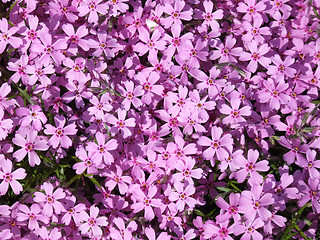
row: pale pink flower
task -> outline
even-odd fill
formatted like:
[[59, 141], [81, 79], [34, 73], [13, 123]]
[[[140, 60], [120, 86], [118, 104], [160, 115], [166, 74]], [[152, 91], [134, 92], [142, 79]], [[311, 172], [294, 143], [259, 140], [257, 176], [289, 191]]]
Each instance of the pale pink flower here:
[[20, 194], [20, 193], [23, 189], [22, 185], [16, 180], [24, 179], [27, 175], [24, 168], [19, 168], [14, 171], [12, 171], [12, 161], [3, 159], [1, 159], [0, 162], [1, 169], [0, 172], [0, 180], [3, 180], [0, 184], [0, 196], [5, 195], [8, 190], [9, 184], [16, 195]]
[[45, 134], [50, 135], [54, 135], [48, 140], [49, 145], [53, 147], [53, 148], [57, 148], [59, 144], [64, 148], [69, 148], [72, 144], [72, 140], [67, 136], [70, 135], [75, 135], [77, 131], [75, 123], [65, 126], [66, 120], [64, 116], [59, 115], [55, 115], [54, 119], [56, 126], [56, 127], [52, 126], [51, 124], [47, 124], [45, 125], [46, 129], [44, 131]]
[[47, 144], [47, 140], [43, 139], [41, 139], [38, 135], [37, 137], [37, 132], [32, 130], [28, 132], [26, 136], [24, 136], [18, 133], [15, 136], [12, 140], [13, 143], [18, 146], [23, 147], [13, 153], [13, 157], [19, 162], [23, 160], [24, 159], [26, 155], [28, 155], [28, 159], [30, 166], [35, 167], [33, 166], [38, 165], [42, 162], [41, 161], [39, 157], [35, 151], [37, 150], [44, 151], [48, 150], [49, 146]]
[[35, 191], [33, 200], [38, 203], [44, 203], [43, 208], [43, 214], [49, 217], [51, 217], [53, 213], [53, 209], [56, 214], [60, 214], [61, 212], [66, 210], [65, 208], [59, 200], [64, 199], [66, 195], [62, 188], [57, 188], [54, 192], [54, 186], [50, 183], [45, 182], [44, 184], [43, 182], [42, 188], [45, 192], [45, 194], [41, 192], [36, 192]]

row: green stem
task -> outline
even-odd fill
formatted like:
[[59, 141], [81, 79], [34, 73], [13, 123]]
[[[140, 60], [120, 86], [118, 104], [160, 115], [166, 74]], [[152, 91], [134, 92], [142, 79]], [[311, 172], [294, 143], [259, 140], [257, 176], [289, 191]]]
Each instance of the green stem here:
[[[290, 223], [287, 227], [279, 240], [285, 240], [289, 239], [287, 237], [291, 231], [293, 227], [296, 228], [295, 225], [296, 227], [296, 222], [299, 220], [300, 216], [304, 210], [305, 208], [310, 206], [310, 202], [306, 203], [303, 207], [299, 209], [299, 211], [295, 213], [293, 218], [292, 219]], [[301, 229], [300, 231], [302, 232]]]
[[308, 240], [308, 239], [301, 229], [299, 227], [296, 223], [294, 227], [295, 227], [295, 228], [300, 234], [304, 239]]

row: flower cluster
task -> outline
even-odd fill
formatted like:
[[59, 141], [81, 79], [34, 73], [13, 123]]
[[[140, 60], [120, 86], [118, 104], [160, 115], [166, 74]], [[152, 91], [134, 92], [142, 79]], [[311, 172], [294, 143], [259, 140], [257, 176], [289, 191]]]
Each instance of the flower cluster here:
[[212, 239], [216, 240], [247, 239], [319, 239], [320, 191], [320, 116], [319, 105], [320, 72], [319, 1], [299, 0], [154, 0], [60, 0], [20, 0], [13, 2], [2, 0], [0, 26], [0, 239], [142, 239]]

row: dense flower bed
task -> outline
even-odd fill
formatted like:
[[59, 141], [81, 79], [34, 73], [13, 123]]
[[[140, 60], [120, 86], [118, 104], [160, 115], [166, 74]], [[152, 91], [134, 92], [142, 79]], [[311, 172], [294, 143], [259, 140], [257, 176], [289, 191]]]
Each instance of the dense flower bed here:
[[200, 0], [29, 0], [1, 1], [0, 39], [1, 82], [0, 91], [0, 239], [182, 239], [246, 240], [279, 239], [319, 239], [320, 189], [319, 159], [320, 139], [319, 97], [320, 75], [319, 1], [285, 0], [220, 0], [216, 1]]

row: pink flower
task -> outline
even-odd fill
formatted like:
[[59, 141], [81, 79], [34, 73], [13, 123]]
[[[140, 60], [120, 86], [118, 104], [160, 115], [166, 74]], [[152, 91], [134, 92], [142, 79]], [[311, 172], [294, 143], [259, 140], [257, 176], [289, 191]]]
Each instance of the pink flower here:
[[165, 49], [166, 42], [164, 40], [160, 39], [161, 37], [161, 32], [157, 29], [152, 33], [152, 37], [150, 39], [150, 33], [144, 28], [139, 28], [138, 30], [139, 34], [139, 38], [142, 42], [137, 43], [134, 47], [133, 50], [139, 53], [139, 56], [144, 56], [142, 55], [146, 54], [149, 50], [148, 59], [150, 62], [157, 57], [158, 50], [162, 50], [161, 51]]
[[54, 135], [48, 140], [49, 145], [53, 147], [53, 148], [57, 148], [60, 143], [63, 148], [69, 148], [72, 144], [72, 142], [68, 135], [75, 135], [77, 131], [76, 127], [77, 126], [73, 123], [69, 125], [65, 126], [66, 120], [64, 116], [59, 115], [55, 115], [54, 120], [57, 127], [52, 126], [51, 124], [47, 124], [45, 125], [46, 129], [44, 131], [45, 134], [50, 135]]
[[45, 124], [47, 121], [47, 119], [45, 115], [42, 111], [41, 107], [37, 105], [31, 105], [29, 109], [24, 107], [22, 107], [17, 109], [16, 113], [21, 119], [20, 121], [21, 127], [26, 127], [31, 125], [34, 130], [39, 132], [42, 128], [42, 124]]
[[101, 226], [107, 226], [108, 224], [107, 217], [98, 217], [99, 212], [99, 208], [95, 206], [91, 206], [90, 209], [90, 216], [85, 212], [84, 211], [82, 215], [82, 219], [84, 222], [79, 227], [79, 229], [83, 235], [89, 232], [91, 236], [96, 237], [101, 237], [103, 233], [100, 227]]
[[253, 73], [256, 72], [258, 64], [259, 62], [264, 68], [268, 68], [271, 62], [270, 58], [265, 57], [262, 55], [265, 55], [268, 51], [269, 53], [270, 47], [266, 44], [264, 44], [259, 47], [259, 49], [256, 41], [252, 41], [247, 44], [248, 48], [248, 50], [252, 53], [243, 52], [239, 58], [239, 59], [243, 61], [250, 60], [250, 61], [247, 67], [248, 70]]
[[255, 219], [257, 214], [258, 214], [260, 218], [264, 221], [266, 221], [270, 216], [271, 218], [271, 213], [267, 208], [274, 203], [274, 199], [271, 193], [263, 193], [263, 189], [262, 186], [258, 185], [253, 187], [252, 187], [251, 191], [243, 191], [239, 200], [239, 211], [244, 214], [245, 218], [251, 220], [251, 221]]
[[316, 160], [315, 161], [317, 152], [314, 150], [308, 149], [306, 152], [306, 159], [304, 158], [300, 159], [298, 163], [297, 164], [305, 169], [307, 169], [309, 173], [310, 178], [313, 179], [318, 179], [320, 176], [320, 174], [318, 170], [316, 169], [320, 168], [320, 160]]
[[124, 82], [125, 88], [124, 88], [120, 85], [119, 87], [121, 93], [125, 98], [122, 102], [122, 107], [127, 111], [129, 111], [131, 104], [136, 108], [139, 108], [142, 104], [141, 100], [138, 97], [142, 96], [144, 91], [142, 90], [142, 86], [140, 85], [134, 87], [134, 83], [131, 81], [126, 81]]
[[83, 146], [80, 146], [76, 151], [76, 156], [81, 160], [83, 161], [79, 162], [78, 162], [73, 165], [73, 169], [76, 170], [76, 174], [80, 174], [87, 170], [87, 174], [97, 174], [98, 172], [98, 168], [101, 162], [101, 158], [98, 162], [96, 158], [93, 158], [93, 156], [97, 153], [93, 152], [89, 152], [87, 155], [87, 153]]
[[22, 222], [28, 220], [28, 229], [31, 230], [40, 229], [38, 221], [40, 221], [44, 223], [44, 224], [48, 224], [49, 222], [49, 218], [46, 216], [41, 214], [42, 210], [43, 209], [39, 206], [40, 205], [35, 203], [31, 205], [30, 210], [27, 205], [22, 204], [18, 206], [17, 220]]
[[174, 189], [175, 187], [176, 191], [172, 191], [169, 196], [169, 200], [175, 203], [178, 211], [180, 211], [180, 212], [185, 210], [185, 206], [186, 204], [189, 208], [193, 209], [197, 203], [197, 201], [193, 198], [193, 194], [194, 194], [196, 189], [195, 188], [194, 186], [186, 183], [184, 184], [177, 181], [174, 184]]
[[60, 212], [65, 211], [65, 207], [59, 201], [60, 199], [64, 199], [66, 195], [65, 194], [62, 188], [60, 188], [56, 189], [53, 193], [54, 187], [51, 183], [44, 182], [42, 186], [42, 188], [45, 192], [45, 194], [41, 192], [36, 192], [35, 191], [33, 200], [38, 203], [44, 203], [43, 210], [43, 214], [49, 217], [51, 217], [53, 213], [53, 208], [56, 214], [60, 214]]
[[264, 222], [259, 218], [258, 218], [253, 221], [246, 221], [246, 222], [242, 224], [238, 224], [234, 226], [233, 231], [234, 235], [239, 236], [237, 235], [243, 234], [241, 239], [246, 239], [263, 240], [263, 235], [256, 230], [260, 228], [264, 225]]
[[28, 159], [30, 166], [35, 167], [33, 166], [38, 165], [42, 162], [41, 161], [35, 150], [46, 151], [49, 147], [47, 144], [47, 140], [42, 140], [38, 135], [37, 137], [37, 132], [35, 131], [30, 130], [25, 137], [18, 133], [15, 136], [12, 140], [13, 143], [18, 146], [23, 147], [13, 153], [13, 157], [17, 159], [18, 162], [22, 161], [26, 155], [28, 155]]
[[[198, 141], [199, 146], [206, 146], [210, 147], [206, 149], [203, 153], [203, 155], [205, 158], [213, 161], [213, 158], [216, 154], [219, 161], [220, 159], [220, 161], [229, 156], [230, 148], [232, 146], [233, 142], [232, 135], [228, 134], [223, 135], [223, 130], [219, 127], [215, 126], [211, 128], [211, 133], [212, 139], [209, 139], [209, 138], [205, 136], [201, 136]], [[213, 167], [214, 165], [212, 161]]]
[[79, 16], [82, 17], [88, 14], [89, 12], [88, 22], [91, 23], [98, 23], [98, 19], [99, 19], [98, 13], [103, 14], [103, 15], [107, 13], [108, 8], [109, 8], [107, 3], [102, 3], [101, 4], [102, 0], [85, 0], [81, 2], [79, 7], [77, 9], [79, 12]]
[[5, 195], [8, 189], [9, 185], [10, 185], [13, 191], [16, 195], [20, 194], [20, 193], [23, 189], [22, 185], [16, 180], [24, 179], [27, 175], [24, 168], [19, 168], [12, 172], [12, 162], [9, 160], [1, 159], [0, 162], [1, 169], [0, 172], [0, 180], [3, 180], [0, 184], [0, 196]]
[[231, 107], [225, 104], [222, 105], [220, 109], [220, 112], [227, 115], [223, 120], [222, 122], [227, 125], [230, 124], [231, 126], [229, 127], [234, 128], [246, 124], [246, 119], [242, 116], [250, 116], [251, 114], [251, 107], [249, 106], [245, 106], [239, 109], [241, 101], [238, 99], [231, 98]]
[[115, 150], [118, 146], [117, 140], [116, 139], [112, 139], [106, 142], [106, 140], [105, 136], [101, 132], [97, 132], [96, 135], [97, 144], [93, 142], [88, 142], [87, 145], [86, 150], [91, 153], [93, 153], [92, 158], [96, 166], [100, 166], [99, 165], [103, 159], [107, 165], [110, 165], [114, 160], [113, 156], [108, 152], [111, 150]]
[[120, 166], [117, 165], [116, 168], [116, 172], [112, 171], [111, 172], [106, 174], [109, 179], [106, 181], [105, 186], [109, 189], [107, 190], [111, 191], [118, 185], [119, 192], [123, 195], [127, 193], [128, 189], [128, 185], [130, 185], [132, 181], [132, 177], [123, 175], [123, 172]]
[[[178, 25], [176, 26], [182, 25], [182, 24], [181, 20], [190, 21], [192, 18], [192, 8], [184, 3], [186, 2], [182, 0], [177, 0], [174, 2], [174, 6], [168, 3], [166, 3], [164, 9], [162, 10], [170, 16], [164, 19], [160, 22], [165, 26], [163, 27], [168, 28], [172, 26], [173, 25]], [[187, 9], [186, 11], [182, 11], [183, 9]]]
[[14, 48], [19, 48], [19, 46], [23, 43], [22, 40], [22, 39], [13, 36], [19, 29], [17, 26], [9, 28], [8, 20], [6, 18], [2, 18], [0, 21], [0, 54], [4, 52], [7, 45], [8, 44], [9, 44]]
[[134, 118], [130, 118], [125, 120], [127, 112], [128, 111], [120, 109], [117, 111], [118, 119], [114, 116], [110, 114], [111, 115], [107, 115], [105, 121], [113, 125], [114, 126], [110, 128], [110, 132], [115, 135], [116, 134], [120, 131], [122, 132], [124, 138], [126, 138], [132, 135], [132, 131], [128, 128], [130, 127], [131, 128], [135, 126], [135, 120]]
[[219, 43], [214, 47], [218, 49], [219, 50], [213, 50], [210, 57], [211, 60], [215, 60], [219, 58], [219, 63], [229, 62], [234, 63], [238, 62], [237, 61], [235, 57], [236, 56], [241, 56], [241, 55], [243, 51], [241, 47], [234, 47], [237, 41], [235, 41], [237, 40], [230, 35], [226, 37], [225, 44], [223, 42], [219, 41]]
[[68, 51], [74, 54], [75, 56], [78, 52], [78, 47], [81, 47], [84, 51], [88, 51], [89, 49], [87, 40], [83, 39], [87, 34], [88, 36], [88, 31], [86, 27], [87, 26], [82, 25], [75, 31], [75, 30], [72, 24], [68, 23], [62, 26], [63, 31], [67, 34], [68, 37], [66, 37], [69, 44]]
[[152, 185], [153, 186], [150, 186], [147, 193], [145, 193], [139, 189], [135, 189], [134, 192], [135, 196], [136, 194], [137, 201], [133, 204], [131, 205], [131, 209], [132, 207], [134, 213], [141, 212], [139, 211], [144, 210], [144, 217], [148, 220], [153, 220], [155, 216], [154, 211], [152, 207], [160, 207], [161, 203], [160, 199], [157, 199], [155, 196], [157, 192], [158, 191], [156, 186]]
[[263, 181], [263, 177], [256, 171], [261, 171], [265, 172], [269, 170], [268, 162], [267, 160], [263, 160], [258, 162], [257, 161], [259, 157], [259, 151], [257, 150], [249, 149], [247, 159], [247, 161], [239, 162], [240, 166], [242, 169], [235, 173], [238, 182], [241, 183], [245, 180], [248, 175], [249, 175], [249, 184], [252, 186], [261, 184]]

